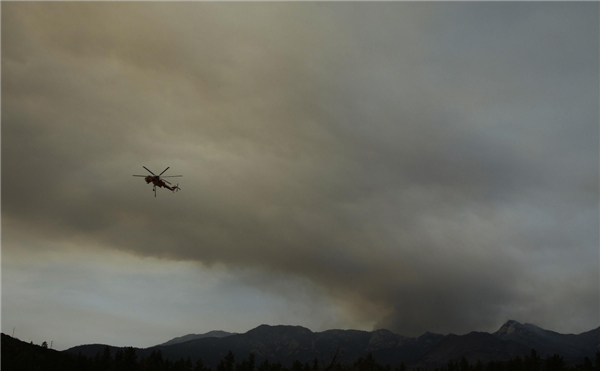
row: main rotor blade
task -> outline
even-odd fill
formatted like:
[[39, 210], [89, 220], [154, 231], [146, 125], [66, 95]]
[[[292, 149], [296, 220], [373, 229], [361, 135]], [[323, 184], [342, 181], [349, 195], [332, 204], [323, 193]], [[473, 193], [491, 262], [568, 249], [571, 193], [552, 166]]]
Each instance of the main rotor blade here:
[[169, 184], [173, 184], [168, 181], [163, 179], [163, 181]]
[[177, 175], [173, 176], [164, 176], [160, 178], [163, 179], [161, 178], [171, 177], [182, 177], [182, 175]]
[[156, 176], [154, 173], [144, 166], [143, 165], [144, 169], [145, 169], [153, 175]]
[[159, 177], [161, 175], [169, 169], [171, 167], [167, 167], [164, 171], [159, 174]]

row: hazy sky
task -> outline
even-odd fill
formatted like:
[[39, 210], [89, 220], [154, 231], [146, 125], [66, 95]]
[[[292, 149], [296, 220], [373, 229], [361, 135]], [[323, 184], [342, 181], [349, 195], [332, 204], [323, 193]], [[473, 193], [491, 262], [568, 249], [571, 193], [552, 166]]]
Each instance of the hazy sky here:
[[[53, 340], [58, 350], [84, 343], [149, 346], [186, 334], [219, 329], [242, 333], [263, 323], [301, 325], [317, 331], [333, 328], [388, 329], [403, 335], [495, 330], [509, 318], [561, 332], [580, 333], [600, 326], [599, 179], [599, 3], [160, 3], [2, 2], [2, 331], [36, 343]], [[146, 174], [143, 165], [157, 173], [170, 166], [166, 175], [184, 174], [177, 195], [161, 189], [155, 199], [151, 186], [132, 174]]]

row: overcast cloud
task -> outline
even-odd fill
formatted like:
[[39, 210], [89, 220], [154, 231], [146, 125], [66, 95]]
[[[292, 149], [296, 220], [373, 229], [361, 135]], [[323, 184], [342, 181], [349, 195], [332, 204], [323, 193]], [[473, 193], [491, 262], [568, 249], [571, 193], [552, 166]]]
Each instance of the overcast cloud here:
[[[243, 285], [295, 303], [293, 290], [306, 290], [301, 301], [328, 302], [322, 313], [304, 313], [297, 316], [273, 315], [278, 323], [306, 325], [317, 331], [336, 326], [368, 329], [384, 327], [403, 335], [494, 330], [510, 318], [562, 332], [584, 332], [600, 325], [599, 226], [599, 3], [2, 3], [2, 224], [3, 308], [23, 284], [7, 275], [17, 266], [32, 269], [49, 254], [74, 264], [72, 255], [124, 252], [160, 264], [188, 263], [207, 274], [231, 274]], [[173, 195], [161, 189], [155, 199], [149, 186], [131, 174], [145, 174], [143, 167], [185, 176], [178, 180], [183, 191]], [[311, 317], [320, 322], [285, 323]], [[131, 284], [125, 278], [115, 286]]]

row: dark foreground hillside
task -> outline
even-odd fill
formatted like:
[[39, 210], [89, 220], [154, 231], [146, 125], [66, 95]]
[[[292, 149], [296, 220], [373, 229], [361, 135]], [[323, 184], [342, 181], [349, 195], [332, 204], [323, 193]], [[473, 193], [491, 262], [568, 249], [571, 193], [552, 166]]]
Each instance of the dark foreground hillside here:
[[74, 371], [84, 369], [86, 358], [72, 354], [49, 349], [45, 346], [41, 346], [27, 343], [11, 337], [2, 333], [1, 336], [1, 362], [2, 370], [44, 371]]
[[522, 357], [518, 356], [505, 361], [471, 362], [464, 356], [459, 360], [435, 367], [420, 366], [408, 367], [402, 363], [395, 367], [380, 362], [370, 353], [365, 357], [360, 357], [350, 363], [340, 363], [339, 346], [326, 362], [315, 359], [311, 364], [294, 361], [290, 367], [283, 366], [280, 362], [270, 362], [266, 360], [258, 363], [253, 352], [242, 360], [230, 351], [223, 357], [215, 369], [205, 366], [202, 358], [193, 363], [190, 357], [173, 360], [163, 357], [161, 350], [154, 351], [148, 356], [139, 357], [135, 348], [129, 347], [117, 350], [113, 353], [107, 345], [93, 357], [88, 357], [80, 353], [76, 355], [65, 352], [60, 352], [41, 346], [26, 343], [2, 333], [1, 365], [3, 370], [8, 371], [16, 370], [23, 371], [53, 370], [69, 371], [73, 370], [84, 371], [248, 371], [396, 371], [417, 370], [454, 371], [600, 371], [600, 351], [595, 354], [595, 364], [586, 356], [581, 363], [568, 366], [562, 357], [556, 354], [543, 359], [534, 349], [529, 354]]

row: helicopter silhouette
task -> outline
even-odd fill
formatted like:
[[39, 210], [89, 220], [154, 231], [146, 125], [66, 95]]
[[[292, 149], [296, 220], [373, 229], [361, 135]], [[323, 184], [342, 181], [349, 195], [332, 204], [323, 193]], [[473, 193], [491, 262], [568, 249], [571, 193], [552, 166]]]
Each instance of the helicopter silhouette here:
[[[162, 179], [168, 177], [182, 177], [182, 175], [166, 176], [160, 177], [171, 167], [168, 167], [162, 172], [158, 175], [155, 174], [144, 166], [142, 167], [153, 175], [132, 175], [135, 177], [144, 177], [147, 184], [153, 183], [153, 189], [156, 198], [156, 187], [166, 188], [174, 192], [182, 189], [178, 186], [178, 182], [174, 187], [169, 181]], [[168, 182], [171, 186], [167, 185]]]

